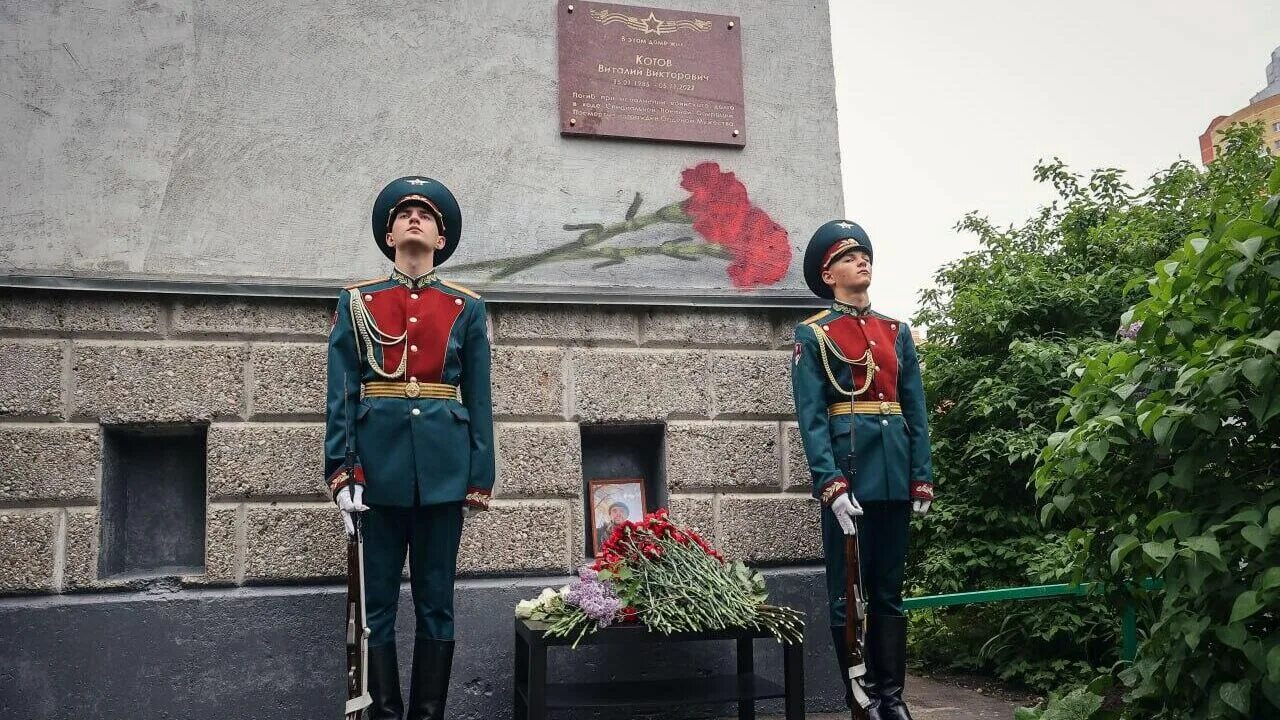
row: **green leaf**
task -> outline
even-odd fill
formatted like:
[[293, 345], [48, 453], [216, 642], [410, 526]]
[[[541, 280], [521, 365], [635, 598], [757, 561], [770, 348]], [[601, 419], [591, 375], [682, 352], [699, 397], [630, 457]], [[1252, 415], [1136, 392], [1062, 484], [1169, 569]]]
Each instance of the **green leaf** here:
[[1155, 563], [1160, 564], [1168, 560], [1173, 554], [1172, 540], [1162, 542], [1154, 542], [1150, 541], [1142, 544], [1142, 549], [1145, 555]]
[[1272, 418], [1280, 413], [1280, 393], [1276, 393], [1271, 395], [1259, 395], [1250, 400], [1247, 405], [1250, 411], [1257, 419], [1260, 424], [1264, 425]]
[[1236, 649], [1242, 649], [1247, 639], [1247, 633], [1243, 625], [1236, 623], [1225, 626], [1220, 626], [1215, 629], [1215, 634], [1226, 646]]
[[1106, 456], [1106, 454], [1110, 447], [1109, 441], [1105, 439], [1097, 439], [1088, 443], [1087, 447], [1087, 451], [1092, 458], [1097, 462], [1101, 462]]
[[1241, 534], [1247, 542], [1255, 546], [1261, 551], [1265, 550], [1271, 536], [1265, 529], [1257, 525], [1248, 525], [1241, 529]]
[[[1275, 707], [1280, 709], [1280, 682], [1276, 682], [1268, 680], [1265, 680], [1261, 683], [1263, 696]], [[1276, 167], [1280, 167], [1279, 163]]]
[[1233, 242], [1232, 245], [1246, 260], [1252, 261], [1256, 255], [1262, 243], [1262, 237], [1255, 236], [1249, 238], [1242, 242]]
[[1252, 358], [1242, 362], [1242, 372], [1245, 376], [1253, 385], [1262, 390], [1273, 366], [1273, 362], [1266, 358]]
[[1274, 507], [1269, 510], [1267, 517], [1267, 526], [1269, 531], [1273, 534], [1280, 534], [1280, 507]]
[[1272, 353], [1276, 353], [1280, 348], [1280, 330], [1274, 330], [1263, 338], [1249, 338], [1247, 342], [1264, 348]]
[[1112, 552], [1110, 556], [1110, 564], [1113, 573], [1117, 572], [1121, 563], [1128, 554], [1141, 545], [1140, 541], [1132, 536], [1124, 535], [1117, 538], [1115, 542], [1117, 546]]
[[642, 203], [642, 196], [638, 191], [635, 195], [633, 200], [625, 214], [625, 219], [629, 221], [635, 217]]
[[1271, 682], [1276, 683], [1280, 683], [1280, 644], [1276, 644], [1271, 648], [1267, 654], [1266, 662], [1267, 670], [1267, 679]]
[[1188, 513], [1176, 510], [1171, 510], [1162, 513], [1148, 523], [1146, 527], [1148, 532], [1153, 533], [1162, 530], [1173, 522], [1184, 517], [1188, 516]]
[[1191, 537], [1183, 543], [1187, 547], [1193, 551], [1206, 553], [1220, 560], [1221, 560], [1221, 553], [1219, 544], [1217, 540], [1211, 536], [1202, 536]]
[[1261, 610], [1265, 605], [1258, 600], [1257, 592], [1251, 590], [1243, 592], [1237, 597], [1233, 606], [1229, 622], [1234, 623], [1249, 617]]
[[1280, 567], [1271, 567], [1266, 570], [1261, 577], [1260, 582], [1260, 591], [1266, 591], [1276, 587], [1280, 587]]
[[1261, 511], [1256, 508], [1250, 508], [1239, 512], [1222, 522], [1225, 524], [1244, 523], [1244, 524], [1259, 523], [1262, 517]]
[[1226, 704], [1242, 715], [1247, 716], [1249, 708], [1249, 694], [1251, 687], [1251, 682], [1246, 681], [1223, 683], [1219, 688], [1219, 695]]

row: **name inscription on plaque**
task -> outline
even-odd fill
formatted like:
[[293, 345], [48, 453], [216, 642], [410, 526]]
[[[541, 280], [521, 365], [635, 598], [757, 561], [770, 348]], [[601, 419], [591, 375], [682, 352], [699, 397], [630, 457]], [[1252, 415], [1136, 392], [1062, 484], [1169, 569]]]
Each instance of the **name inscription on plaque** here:
[[741, 25], [738, 17], [591, 2], [560, 0], [558, 5], [559, 117], [561, 134], [646, 139], [745, 146], [746, 134], [742, 76]]

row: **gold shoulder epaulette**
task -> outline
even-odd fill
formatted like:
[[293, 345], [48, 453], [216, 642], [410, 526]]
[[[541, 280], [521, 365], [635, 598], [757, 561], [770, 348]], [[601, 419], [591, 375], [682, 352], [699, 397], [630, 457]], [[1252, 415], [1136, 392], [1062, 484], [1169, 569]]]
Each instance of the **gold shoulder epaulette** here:
[[824, 308], [823, 310], [805, 319], [801, 324], [807, 325], [815, 322], [822, 317], [827, 314], [828, 310]]
[[377, 277], [379, 278], [374, 278], [357, 282], [343, 288], [349, 290], [384, 281], [388, 279], [385, 277]]
[[452, 289], [465, 294], [473, 298], [478, 299], [482, 298], [479, 294], [465, 287], [450, 281], [445, 280], [441, 280], [440, 283]]

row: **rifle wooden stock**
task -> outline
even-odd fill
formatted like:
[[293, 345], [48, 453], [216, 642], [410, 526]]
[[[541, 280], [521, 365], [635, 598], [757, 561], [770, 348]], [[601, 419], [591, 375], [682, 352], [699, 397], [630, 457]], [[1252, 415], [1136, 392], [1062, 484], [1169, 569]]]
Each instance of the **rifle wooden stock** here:
[[846, 603], [845, 641], [848, 652], [849, 666], [846, 670], [851, 683], [854, 701], [852, 709], [852, 720], [869, 720], [868, 709], [871, 703], [862, 684], [866, 671], [865, 650], [866, 624], [866, 610], [861, 580], [859, 542], [857, 534], [845, 535]]
[[358, 512], [352, 514], [357, 529], [348, 539], [348, 565], [346, 635], [347, 699], [344, 709], [345, 720], [360, 720], [363, 710], [371, 705], [372, 701], [368, 691], [367, 648], [369, 631], [366, 624], [364, 581], [363, 544]]

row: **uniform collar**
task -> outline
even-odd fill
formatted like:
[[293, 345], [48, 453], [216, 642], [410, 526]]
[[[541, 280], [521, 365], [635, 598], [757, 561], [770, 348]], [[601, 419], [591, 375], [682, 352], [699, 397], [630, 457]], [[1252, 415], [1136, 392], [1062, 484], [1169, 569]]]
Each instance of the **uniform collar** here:
[[838, 300], [833, 300], [830, 310], [854, 316], [863, 316], [871, 314], [871, 306], [869, 305], [861, 310], [851, 305], [842, 302]]
[[416, 290], [424, 288], [438, 281], [438, 277], [434, 269], [427, 273], [417, 277], [412, 277], [397, 268], [393, 268], [390, 280], [401, 284], [412, 290]]

